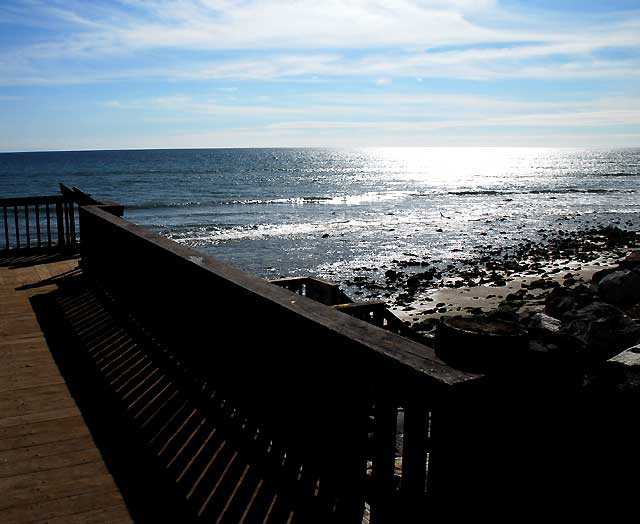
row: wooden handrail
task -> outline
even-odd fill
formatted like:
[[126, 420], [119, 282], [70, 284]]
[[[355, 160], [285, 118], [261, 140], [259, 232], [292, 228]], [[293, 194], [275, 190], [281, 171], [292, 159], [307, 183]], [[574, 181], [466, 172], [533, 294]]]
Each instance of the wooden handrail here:
[[[78, 247], [79, 227], [77, 212], [78, 206], [83, 205], [109, 204], [95, 200], [89, 195], [76, 188], [71, 189], [60, 183], [60, 195], [35, 196], [0, 199], [0, 218], [3, 222], [0, 231], [5, 235], [0, 234], [3, 242], [0, 246], [0, 251], [21, 250], [28, 250], [34, 248], [43, 248], [72, 251]], [[110, 203], [112, 212], [122, 215], [122, 206]]]
[[[81, 252], [83, 267], [89, 276], [100, 283], [151, 333], [187, 374], [218, 389], [238, 416], [256, 422], [274, 442], [300, 461], [300, 467], [317, 472], [320, 484], [330, 493], [341, 522], [361, 523], [365, 498], [371, 510], [371, 522], [401, 522], [399, 504], [416, 509], [411, 518], [426, 514], [426, 479], [435, 486], [439, 476], [447, 477], [446, 460], [437, 461], [439, 450], [433, 447], [424, 428], [433, 436], [447, 429], [430, 426], [430, 413], [446, 407], [451, 398], [482, 380], [480, 376], [456, 370], [439, 360], [431, 348], [352, 317], [309, 298], [274, 285], [209, 256], [155, 234], [109, 213], [101, 206], [81, 206], [80, 211], [82, 232]], [[413, 459], [402, 466], [407, 475], [398, 486], [394, 464], [399, 459], [396, 447], [398, 411], [402, 410], [409, 421], [402, 454]], [[368, 417], [374, 416], [375, 426], [368, 425]], [[408, 431], [419, 431], [420, 435], [407, 436]]]
[[46, 196], [38, 196], [20, 197], [8, 198], [0, 199], [0, 207], [5, 207], [20, 206], [40, 204], [43, 205], [47, 203], [54, 204], [62, 200], [64, 198], [60, 195], [48, 195]]
[[[86, 227], [100, 227], [130, 243], [137, 243], [137, 249], [125, 255], [111, 250], [112, 256], [126, 258], [143, 254], [145, 249], [151, 252], [163, 252], [163, 257], [170, 257], [172, 262], [197, 273], [202, 278], [210, 278], [217, 281], [224, 280], [224, 284], [237, 287], [237, 291], [250, 293], [254, 300], [267, 300], [273, 307], [283, 308], [345, 336], [345, 331], [350, 331], [348, 338], [362, 344], [384, 358], [397, 354], [398, 360], [424, 375], [434, 384], [453, 385], [475, 379], [477, 375], [456, 370], [442, 362], [431, 348], [412, 342], [369, 325], [336, 313], [313, 300], [298, 296], [294, 300], [290, 291], [272, 285], [268, 282], [193, 249], [156, 234], [105, 211], [101, 206], [86, 206], [81, 209], [82, 223], [92, 225]], [[82, 255], [92, 259], [90, 264], [105, 266], [110, 245], [107, 237], [106, 242], [97, 235], [92, 235], [82, 243]], [[135, 273], [133, 259], [121, 262]], [[411, 351], [397, 350], [397, 346], [409, 345]], [[96, 258], [94, 251], [104, 252], [104, 257]], [[144, 259], [144, 263], [153, 265], [153, 261]], [[117, 271], [118, 267], [114, 266], [113, 276]], [[160, 270], [166, 274], [166, 267]], [[110, 276], [104, 272], [103, 277]], [[163, 278], [160, 282], [168, 282]], [[135, 292], [134, 287], [129, 292]]]

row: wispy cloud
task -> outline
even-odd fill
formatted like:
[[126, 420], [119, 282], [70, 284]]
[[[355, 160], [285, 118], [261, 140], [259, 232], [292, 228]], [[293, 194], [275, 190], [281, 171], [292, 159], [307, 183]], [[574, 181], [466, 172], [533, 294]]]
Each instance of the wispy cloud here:
[[[64, 26], [58, 35], [6, 50], [0, 56], [0, 69], [5, 85], [19, 83], [52, 84], [102, 81], [121, 78], [208, 79], [273, 79], [317, 75], [337, 76], [372, 75], [376, 78], [402, 77], [479, 79], [544, 77], [552, 73], [568, 77], [636, 76], [640, 70], [638, 56], [624, 60], [595, 58], [598, 51], [608, 48], [640, 48], [640, 14], [613, 18], [597, 24], [574, 20], [575, 16], [558, 16], [558, 20], [527, 18], [518, 13], [510, 13], [496, 1], [428, 0], [329, 0], [325, 2], [272, 0], [128, 1], [117, 4], [87, 4], [75, 2], [28, 3], [21, 8], [0, 9], [0, 20], [13, 20], [29, 7], [30, 18]], [[162, 68], [134, 59], [158, 50], [188, 54]], [[106, 58], [119, 56], [120, 68], [109, 67], [96, 74], [95, 66]], [[62, 72], [41, 69], [70, 60], [79, 61], [79, 65], [66, 64]]]
[[[21, 133], [50, 133], [50, 141], [58, 141], [58, 128], [94, 130], [96, 145], [109, 142], [116, 148], [125, 135], [112, 130], [134, 125], [136, 136], [146, 133], [146, 144], [187, 145], [203, 145], [203, 140], [217, 140], [218, 145], [312, 145], [331, 145], [339, 135], [341, 144], [382, 140], [405, 144], [415, 136], [455, 141], [457, 135], [474, 142], [489, 134], [507, 139], [520, 129], [512, 141], [539, 143], [550, 136], [574, 137], [611, 137], [612, 143], [637, 139], [640, 122], [640, 9], [618, 9], [600, 5], [597, 13], [588, 11], [593, 2], [569, 9], [561, 1], [545, 10], [523, 0], [211, 0], [4, 0], [0, 6], [0, 102], [4, 106], [0, 140], [11, 141]], [[67, 131], [79, 143], [90, 139]]]
[[307, 104], [293, 102], [277, 101], [261, 98], [226, 101], [220, 97], [197, 98], [183, 95], [177, 95], [125, 101], [111, 100], [105, 103], [108, 107], [124, 111], [151, 111], [154, 119], [169, 122], [173, 119], [181, 122], [210, 120], [219, 116], [252, 117], [261, 116], [269, 119], [268, 127], [275, 129], [311, 129], [378, 128], [386, 130], [422, 130], [442, 128], [513, 127], [607, 127], [640, 125], [640, 108], [640, 97], [615, 97], [555, 102], [544, 102], [510, 98], [472, 95], [445, 95], [434, 93], [418, 95], [369, 95], [357, 97], [349, 95], [326, 95], [319, 93], [305, 96]]

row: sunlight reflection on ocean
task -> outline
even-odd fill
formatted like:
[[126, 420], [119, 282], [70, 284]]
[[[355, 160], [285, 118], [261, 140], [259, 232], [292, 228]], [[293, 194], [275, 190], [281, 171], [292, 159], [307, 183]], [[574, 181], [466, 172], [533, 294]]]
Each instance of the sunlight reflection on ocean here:
[[186, 243], [262, 276], [313, 274], [342, 281], [365, 268], [379, 275], [393, 259], [410, 257], [442, 265], [469, 256], [485, 245], [510, 247], [524, 238], [536, 239], [545, 231], [615, 222], [637, 228], [640, 209], [637, 198], [640, 169], [640, 149], [594, 150], [539, 148], [374, 148], [353, 150], [329, 149], [224, 149], [26, 153], [0, 155], [0, 195], [50, 194], [59, 182], [77, 186], [101, 198], [119, 201], [127, 206], [126, 217], [182, 243]]

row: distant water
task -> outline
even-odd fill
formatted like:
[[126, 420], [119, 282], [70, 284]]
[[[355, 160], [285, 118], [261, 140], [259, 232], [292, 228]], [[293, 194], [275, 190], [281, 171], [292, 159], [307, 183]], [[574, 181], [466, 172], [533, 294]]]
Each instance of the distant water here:
[[58, 182], [77, 186], [97, 197], [119, 201], [126, 206], [126, 218], [161, 234], [235, 264], [262, 277], [312, 274], [336, 280], [347, 279], [367, 268], [380, 275], [393, 259], [424, 259], [442, 265], [473, 254], [480, 246], [509, 246], [524, 238], [535, 239], [544, 231], [613, 223], [637, 229], [640, 222], [640, 148], [607, 150], [519, 148], [380, 148], [351, 150], [327, 149], [223, 149], [14, 153], [0, 154], [0, 197], [54, 193]]

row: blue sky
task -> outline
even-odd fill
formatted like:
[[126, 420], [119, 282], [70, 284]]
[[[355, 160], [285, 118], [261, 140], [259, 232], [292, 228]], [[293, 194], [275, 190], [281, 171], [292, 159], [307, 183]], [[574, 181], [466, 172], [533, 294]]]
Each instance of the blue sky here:
[[64, 1], [48, 0], [2, 1], [0, 14], [0, 151], [181, 147], [370, 146], [640, 146], [640, 0], [374, 0], [178, 0]]

